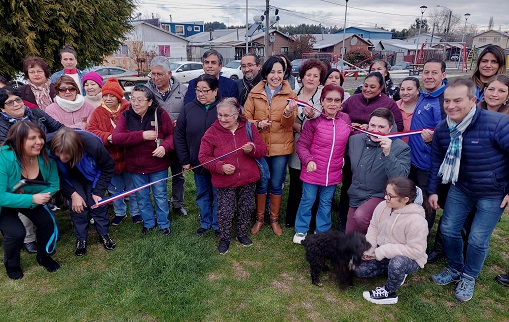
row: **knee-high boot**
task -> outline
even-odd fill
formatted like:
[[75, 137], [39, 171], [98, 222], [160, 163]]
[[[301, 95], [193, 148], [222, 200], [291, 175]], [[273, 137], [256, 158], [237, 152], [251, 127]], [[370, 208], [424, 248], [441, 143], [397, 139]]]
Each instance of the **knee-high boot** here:
[[265, 209], [267, 194], [257, 194], [256, 197], [256, 221], [254, 225], [251, 230], [251, 233], [254, 234], [258, 233], [264, 224], [264, 219]]
[[272, 228], [275, 235], [281, 236], [283, 233], [278, 221], [282, 200], [282, 195], [277, 195], [271, 194], [270, 197], [270, 223]]

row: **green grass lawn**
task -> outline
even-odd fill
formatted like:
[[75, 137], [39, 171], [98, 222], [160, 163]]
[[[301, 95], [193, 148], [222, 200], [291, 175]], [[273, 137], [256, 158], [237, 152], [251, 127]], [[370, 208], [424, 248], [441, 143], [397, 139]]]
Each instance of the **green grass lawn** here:
[[[0, 321], [285, 321], [509, 321], [508, 299], [509, 289], [495, 283], [494, 277], [508, 268], [509, 218], [505, 215], [492, 236], [490, 252], [476, 285], [474, 298], [466, 303], [459, 303], [453, 298], [454, 285], [438, 286], [428, 281], [429, 275], [441, 271], [445, 265], [444, 261], [429, 265], [414, 275], [410, 276], [400, 290], [398, 304], [386, 306], [370, 304], [362, 298], [362, 292], [384, 284], [385, 278], [381, 277], [366, 280], [354, 279], [354, 286], [347, 290], [339, 290], [331, 276], [323, 276], [324, 286], [320, 288], [311, 284], [303, 247], [292, 243], [293, 230], [285, 229], [282, 237], [274, 236], [269, 226], [265, 225], [260, 233], [252, 237], [254, 246], [244, 247], [234, 240], [227, 255], [218, 255], [217, 242], [211, 230], [201, 237], [196, 236], [198, 210], [194, 200], [194, 182], [190, 173], [186, 175], [186, 206], [190, 215], [186, 217], [171, 216], [171, 236], [164, 236], [158, 231], [141, 236], [141, 225], [132, 224], [129, 218], [116, 227], [112, 227], [110, 232], [118, 247], [113, 252], [104, 251], [94, 230], [91, 230], [87, 255], [79, 258], [74, 255], [75, 242], [68, 213], [61, 211], [57, 215], [61, 237], [54, 257], [62, 266], [56, 273], [49, 273], [37, 264], [35, 256], [22, 252], [23, 279], [16, 281], [9, 280], [2, 267], [0, 275]], [[339, 214], [333, 213], [335, 224]]]

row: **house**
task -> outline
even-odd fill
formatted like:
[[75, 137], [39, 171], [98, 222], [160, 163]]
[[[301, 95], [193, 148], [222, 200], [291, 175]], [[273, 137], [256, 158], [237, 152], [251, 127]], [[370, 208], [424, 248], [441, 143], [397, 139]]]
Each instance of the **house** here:
[[132, 23], [133, 29], [126, 35], [126, 39], [119, 49], [111, 55], [104, 58], [104, 66], [116, 66], [132, 70], [147, 70], [151, 59], [155, 56], [159, 55], [168, 57], [170, 61], [188, 60], [188, 40], [144, 21], [137, 21]]
[[[345, 29], [345, 33], [350, 34], [354, 34], [358, 35], [363, 38], [368, 38], [387, 39], [391, 39], [392, 37], [392, 32], [383, 29], [377, 28], [371, 28], [353, 27], [349, 27]], [[339, 30], [341, 31], [336, 32], [336, 34], [343, 34], [343, 29]]]
[[342, 50], [343, 46], [343, 37], [345, 40], [345, 49], [346, 53], [347, 53], [353, 50], [361, 50], [370, 51], [372, 45], [369, 41], [364, 39], [357, 34], [353, 33], [337, 33], [333, 34], [312, 34], [316, 41], [312, 48], [319, 52], [330, 52], [340, 54]]
[[476, 35], [473, 38], [472, 46], [477, 48], [484, 47], [488, 45], [497, 45], [505, 49], [509, 49], [509, 33], [494, 30], [490, 30]]
[[193, 35], [200, 33], [204, 31], [204, 21], [194, 22], [175, 22], [169, 21], [171, 22], [160, 22], [160, 27], [165, 30], [172, 32], [172, 33], [186, 38]]
[[[191, 56], [191, 60], [199, 60], [204, 52], [209, 49], [214, 49], [223, 55], [225, 66], [230, 60], [240, 59], [246, 52], [246, 29], [223, 29], [214, 31], [204, 32], [188, 37]], [[269, 31], [269, 55], [282, 54], [288, 54], [290, 45], [293, 41], [291, 37], [276, 30]], [[263, 57], [265, 54], [264, 43], [266, 34], [262, 31], [255, 31], [248, 39], [248, 51]]]
[[436, 44], [440, 43], [440, 42], [442, 38], [436, 35], [435, 35], [428, 33], [421, 33], [420, 35], [416, 35], [412, 37], [405, 39], [404, 41], [411, 44], [417, 45], [418, 42], [420, 47], [423, 43], [424, 43], [429, 46], [433, 46]]

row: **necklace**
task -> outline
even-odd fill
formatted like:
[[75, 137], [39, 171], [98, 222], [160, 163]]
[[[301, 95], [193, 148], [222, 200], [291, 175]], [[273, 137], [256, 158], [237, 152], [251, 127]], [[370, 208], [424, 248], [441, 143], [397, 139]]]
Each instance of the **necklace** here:
[[29, 158], [29, 163], [32, 164], [33, 164], [33, 162], [34, 158], [32, 157]]

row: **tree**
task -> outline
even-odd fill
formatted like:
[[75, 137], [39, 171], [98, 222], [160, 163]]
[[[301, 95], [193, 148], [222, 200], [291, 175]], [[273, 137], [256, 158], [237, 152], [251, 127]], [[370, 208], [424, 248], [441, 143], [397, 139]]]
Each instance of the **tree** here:
[[227, 27], [224, 23], [216, 21], [212, 22], [208, 22], [204, 24], [204, 31], [212, 31], [220, 29], [227, 29]]
[[135, 8], [135, 0], [71, 0], [49, 1], [44, 0], [18, 1], [10, 0], [4, 2], [0, 15], [0, 73], [7, 77], [11, 77], [22, 70], [22, 60], [28, 56], [33, 55], [41, 57], [46, 61], [52, 70], [61, 69], [59, 51], [66, 44], [72, 46], [78, 53], [79, 69], [94, 63], [101, 63], [104, 56], [113, 53], [122, 43], [127, 32], [131, 29], [130, 18]]
[[450, 39], [453, 35], [452, 32], [461, 21], [461, 17], [455, 14], [447, 8], [441, 7], [432, 9], [429, 14], [430, 19], [429, 24], [431, 26], [435, 25], [435, 34], [440, 35], [444, 37], [444, 41], [450, 40], [445, 38], [446, 34]]
[[407, 39], [409, 35], [410, 31], [411, 30], [406, 29], [400, 30], [402, 31], [398, 31], [394, 28], [390, 30], [392, 33], [392, 38], [395, 39]]
[[[365, 60], [371, 56], [371, 53], [367, 50], [359, 48], [354, 50], [348, 51], [345, 55], [345, 61], [346, 61], [354, 65], [360, 62]], [[367, 61], [364, 63], [369, 64], [370, 62], [371, 61]]]
[[305, 34], [301, 35], [297, 35], [293, 36], [292, 37], [294, 41], [290, 43], [289, 53], [290, 52], [292, 57], [295, 58], [301, 58], [303, 53], [310, 52], [314, 51], [313, 50], [313, 46], [316, 42], [316, 40], [314, 36], [309, 34]]

